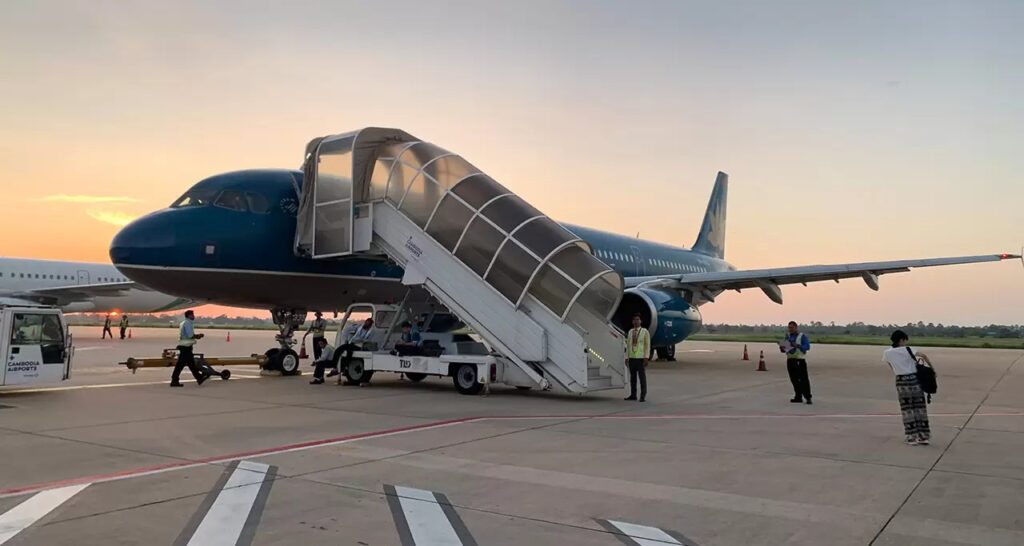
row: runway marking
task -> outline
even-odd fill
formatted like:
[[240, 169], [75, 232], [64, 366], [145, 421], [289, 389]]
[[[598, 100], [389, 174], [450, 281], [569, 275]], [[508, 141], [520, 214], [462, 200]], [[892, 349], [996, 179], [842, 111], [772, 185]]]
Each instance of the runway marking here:
[[348, 443], [364, 439], [385, 437], [413, 432], [436, 429], [471, 422], [475, 418], [463, 418], [401, 427], [379, 431], [360, 433], [337, 437], [259, 449], [236, 453], [184, 461], [180, 461], [97, 475], [2, 489], [0, 489], [0, 498], [6, 498], [22, 494], [42, 491], [54, 488], [85, 483], [102, 483], [198, 467], [206, 465], [238, 461], [244, 459], [306, 450]]
[[675, 533], [671, 534], [664, 530], [654, 527], [613, 520], [596, 520], [610, 531], [615, 533], [615, 536], [628, 546], [662, 546], [666, 545], [683, 546], [697, 546], [693, 542]]
[[[4, 394], [50, 392], [95, 389], [113, 388], [131, 386], [135, 386], [168, 384], [170, 380], [156, 381], [104, 384], [45, 387], [5, 390], [0, 390], [0, 398]], [[234, 371], [230, 379], [258, 379], [259, 376], [251, 375], [235, 374]], [[195, 379], [182, 379], [181, 383], [195, 383]], [[210, 381], [214, 381], [219, 380], [219, 378], [211, 377]]]
[[55, 509], [88, 486], [88, 483], [77, 485], [43, 491], [36, 494], [0, 516], [0, 545], [5, 543], [19, 533]]
[[[243, 460], [239, 461], [225, 484], [188, 541], [187, 546], [217, 546], [227, 544], [246, 544], [250, 543], [263, 508], [260, 498], [265, 502], [272, 480], [272, 469], [270, 465]], [[248, 534], [248, 542], [242, 539], [244, 533]]]
[[403, 546], [476, 546], [476, 542], [446, 497], [439, 493], [402, 486], [385, 485], [384, 490]]
[[[162, 473], [207, 465], [238, 461], [243, 459], [294, 452], [349, 443], [367, 439], [378, 438], [481, 422], [520, 420], [575, 420], [582, 419], [605, 420], [645, 420], [652, 419], [673, 420], [764, 419], [795, 418], [800, 419], [823, 418], [895, 418], [901, 415], [894, 413], [876, 413], [872, 414], [794, 414], [772, 415], [725, 415], [703, 414], [655, 415], [556, 415], [522, 416], [482, 416], [461, 418], [322, 439], [258, 449], [191, 460], [174, 462], [103, 474], [1, 489], [0, 498], [4, 498], [71, 485], [107, 482]], [[1019, 417], [1024, 416], [1024, 412], [977, 413], [976, 416], [1002, 416]], [[932, 416], [969, 416], [964, 413], [932, 414]]]

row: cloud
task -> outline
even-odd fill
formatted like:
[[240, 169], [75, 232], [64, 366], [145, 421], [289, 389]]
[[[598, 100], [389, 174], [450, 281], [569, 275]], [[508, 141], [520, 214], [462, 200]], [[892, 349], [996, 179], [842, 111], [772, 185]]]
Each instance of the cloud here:
[[119, 211], [89, 210], [86, 212], [88, 216], [98, 221], [119, 226], [124, 226], [136, 219], [138, 215], [131, 214]]
[[84, 195], [77, 195], [57, 194], [43, 197], [37, 200], [45, 202], [85, 203], [85, 204], [108, 203], [130, 203], [141, 202], [141, 199], [123, 196], [106, 196]]

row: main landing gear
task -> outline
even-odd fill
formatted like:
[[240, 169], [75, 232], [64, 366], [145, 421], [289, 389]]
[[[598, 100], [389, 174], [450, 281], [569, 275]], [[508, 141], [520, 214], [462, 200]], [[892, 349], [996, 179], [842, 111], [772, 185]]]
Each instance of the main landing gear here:
[[264, 354], [269, 358], [263, 369], [279, 371], [284, 375], [295, 375], [299, 373], [299, 356], [292, 348], [296, 343], [293, 333], [301, 327], [305, 321], [307, 312], [305, 310], [285, 309], [276, 308], [270, 310], [274, 324], [279, 328], [279, 332], [274, 339], [279, 343], [280, 347], [267, 350]]
[[668, 361], [675, 361], [675, 352], [676, 348], [675, 345], [665, 347], [657, 347], [654, 352], [657, 356], [657, 360]]

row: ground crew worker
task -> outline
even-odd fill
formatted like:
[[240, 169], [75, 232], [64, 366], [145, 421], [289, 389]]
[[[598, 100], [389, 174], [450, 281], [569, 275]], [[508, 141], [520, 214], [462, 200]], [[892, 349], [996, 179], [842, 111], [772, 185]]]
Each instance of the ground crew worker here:
[[642, 326], [642, 320], [640, 314], [635, 314], [632, 319], [632, 328], [627, 335], [627, 357], [626, 361], [630, 374], [630, 395], [624, 400], [637, 400], [637, 383], [639, 377], [640, 389], [639, 401], [644, 402], [646, 398], [647, 384], [645, 368], [648, 364], [651, 348], [649, 331]]
[[127, 315], [123, 314], [121, 318], [119, 326], [120, 330], [120, 340], [124, 340], [126, 336], [126, 332], [129, 326], [129, 321]]
[[105, 318], [101, 339], [105, 339], [108, 334], [112, 340], [113, 338], [111, 327], [111, 317], [108, 313]]
[[401, 324], [402, 332], [399, 341], [394, 345], [398, 355], [403, 356], [413, 356], [422, 354], [420, 345], [421, 341], [421, 337], [419, 333], [410, 322], [406, 321]]
[[313, 337], [313, 341], [314, 361], [320, 360], [321, 352], [320, 346], [317, 342], [318, 339], [325, 339], [325, 334], [327, 326], [327, 321], [322, 318], [322, 313], [316, 310], [315, 314], [315, 318], [311, 323], [309, 328], [303, 337], [303, 343], [308, 335], [312, 333]]
[[[374, 322], [372, 318], [367, 318], [363, 323], [350, 337], [347, 342], [335, 349], [343, 353], [342, 360], [338, 366], [344, 369], [352, 358], [354, 350], [361, 347], [363, 343], [370, 340], [372, 336]], [[358, 384], [347, 380], [344, 385], [354, 385]]]
[[184, 386], [180, 382], [180, 374], [184, 367], [188, 367], [190, 371], [197, 381], [197, 385], [201, 385], [209, 376], [209, 375], [200, 371], [196, 366], [193, 353], [193, 348], [197, 340], [203, 338], [204, 334], [196, 334], [194, 331], [194, 311], [188, 310], [184, 313], [185, 318], [181, 323], [179, 327], [179, 339], [177, 344], [178, 356], [176, 364], [172, 373], [170, 387], [180, 387]]
[[790, 402], [795, 403], [805, 402], [809, 405], [812, 404], [811, 386], [809, 380], [807, 363], [805, 357], [810, 348], [809, 340], [806, 334], [800, 333], [796, 322], [791, 320], [788, 324], [788, 334], [784, 341], [779, 344], [781, 352], [786, 353], [787, 363], [787, 369], [795, 394]]
[[324, 372], [327, 367], [332, 367], [335, 365], [333, 359], [335, 353], [334, 348], [329, 345], [325, 337], [314, 337], [313, 344], [316, 351], [320, 354], [314, 362], [314, 379], [309, 383], [315, 385], [324, 384]]

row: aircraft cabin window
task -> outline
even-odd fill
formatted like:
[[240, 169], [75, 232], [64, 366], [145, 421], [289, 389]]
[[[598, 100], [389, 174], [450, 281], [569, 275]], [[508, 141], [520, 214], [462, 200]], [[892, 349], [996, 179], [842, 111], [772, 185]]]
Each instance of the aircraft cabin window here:
[[261, 194], [249, 192], [245, 192], [245, 196], [248, 203], [249, 210], [254, 213], [261, 214], [266, 214], [270, 212], [270, 207], [267, 198]]
[[209, 205], [216, 195], [216, 190], [207, 188], [199, 189], [193, 188], [173, 203], [170, 208], [180, 208], [200, 206], [205, 206]]
[[213, 204], [218, 207], [224, 208], [237, 211], [247, 211], [248, 207], [247, 206], [242, 192], [234, 190], [225, 190], [217, 197]]

